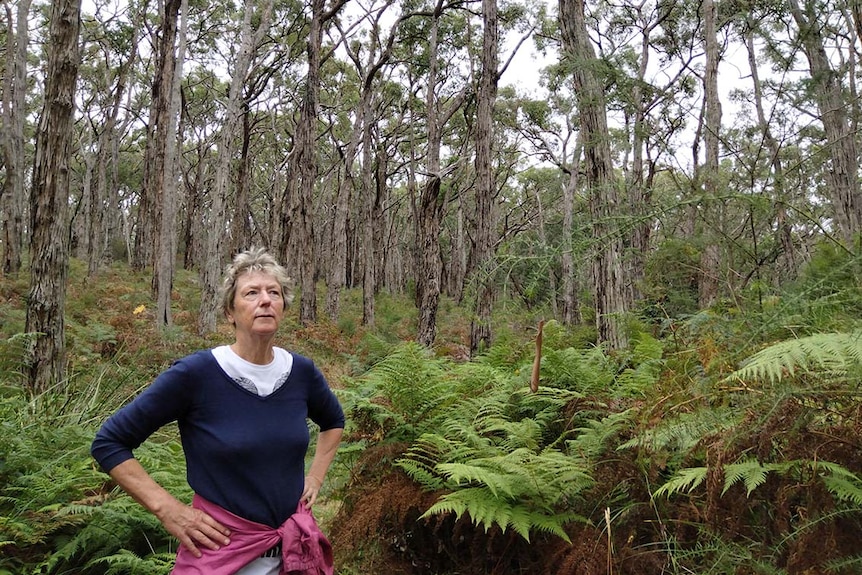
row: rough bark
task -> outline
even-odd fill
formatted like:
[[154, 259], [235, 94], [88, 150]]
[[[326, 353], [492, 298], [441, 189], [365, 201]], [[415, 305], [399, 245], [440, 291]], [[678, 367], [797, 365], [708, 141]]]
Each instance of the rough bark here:
[[325, 0], [311, 0], [312, 13], [309, 25], [309, 36], [306, 47], [308, 69], [300, 109], [300, 117], [294, 137], [294, 145], [288, 161], [288, 177], [284, 196], [286, 221], [281, 222], [282, 230], [280, 248], [291, 268], [297, 272], [300, 291], [299, 320], [304, 326], [316, 320], [316, 267], [317, 263], [314, 230], [313, 194], [317, 172], [315, 129], [319, 105], [323, 26], [344, 4], [344, 0], [337, 1], [330, 11], [324, 12]]
[[431, 346], [436, 338], [436, 321], [441, 290], [442, 270], [439, 239], [447, 198], [441, 194], [442, 176], [440, 162], [443, 128], [455, 112], [462, 105], [466, 92], [462, 91], [443, 110], [436, 94], [439, 73], [438, 64], [439, 21], [444, 8], [444, 0], [438, 0], [433, 12], [429, 35], [428, 53], [429, 65], [426, 88], [426, 119], [428, 130], [425, 170], [428, 175], [421, 189], [416, 216], [417, 245], [416, 286], [416, 298], [419, 311], [417, 341], [424, 346]]
[[[272, 5], [271, 0], [257, 10], [255, 3], [246, 5], [240, 33], [240, 45], [231, 75], [231, 80], [218, 147], [219, 151], [213, 187], [210, 193], [211, 207], [208, 215], [207, 236], [204, 258], [200, 273], [201, 289], [201, 300], [197, 331], [202, 335], [215, 331], [219, 308], [217, 295], [223, 256], [224, 237], [229, 228], [226, 216], [226, 208], [230, 191], [230, 170], [237, 146], [242, 110], [242, 95], [244, 83], [247, 78], [253, 56], [269, 27]], [[258, 28], [252, 28], [252, 21], [258, 19]], [[234, 213], [233, 217], [246, 217], [245, 213]]]
[[[705, 160], [701, 175], [704, 196], [707, 200], [707, 207], [714, 205], [718, 191], [721, 117], [721, 104], [718, 91], [718, 67], [720, 56], [717, 38], [716, 9], [713, 0], [704, 0], [701, 6], [704, 25], [704, 44], [706, 55], [706, 67], [704, 79], [704, 128]], [[720, 263], [719, 242], [706, 241], [701, 254], [698, 285], [699, 289], [699, 307], [708, 308], [717, 300], [719, 292]]]
[[29, 22], [28, 17], [31, 0], [19, 0], [15, 17], [6, 3], [6, 61], [2, 95], [2, 149], [6, 176], [0, 189], [0, 240], [4, 244], [3, 264], [3, 273], [15, 275], [20, 271], [25, 197], [25, 178], [24, 129], [26, 119], [27, 53], [29, 34]]
[[574, 228], [574, 202], [579, 183], [582, 147], [579, 138], [573, 154], [572, 161], [569, 171], [569, 177], [564, 185], [562, 209], [563, 213], [561, 271], [563, 286], [562, 298], [563, 302], [562, 318], [565, 325], [574, 325], [582, 321], [578, 296], [578, 285], [576, 271], [574, 265], [574, 244], [573, 240]]
[[589, 193], [589, 204], [594, 246], [592, 276], [597, 335], [600, 342], [607, 343], [612, 350], [627, 347], [627, 336], [624, 329], [624, 315], [629, 311], [628, 290], [623, 268], [623, 244], [619, 232], [610, 222], [621, 214], [614, 177], [606, 113], [606, 104], [598, 62], [587, 31], [584, 0], [559, 0], [559, 15], [563, 41], [564, 57], [570, 61], [576, 91], [584, 156], [585, 183]]
[[832, 68], [820, 30], [821, 23], [815, 12], [816, 6], [811, 2], [805, 2], [805, 12], [800, 6], [798, 0], [789, 0], [790, 11], [799, 29], [799, 38], [808, 61], [813, 88], [813, 96], [818, 105], [830, 155], [831, 165], [827, 172], [828, 188], [831, 192], [833, 209], [839, 233], [847, 246], [853, 246], [862, 230], [862, 199], [860, 192], [856, 135], [846, 114], [850, 104], [844, 97], [842, 83], [837, 72]]
[[483, 26], [483, 36], [481, 62], [481, 72], [477, 100], [476, 143], [476, 223], [474, 253], [476, 268], [477, 299], [475, 303], [475, 315], [471, 324], [470, 350], [474, 353], [483, 347], [488, 348], [492, 344], [491, 315], [493, 298], [492, 241], [492, 206], [496, 185], [492, 161], [493, 127], [493, 108], [496, 100], [498, 79], [498, 24], [496, 0], [482, 0]]
[[[138, 210], [138, 221], [132, 265], [136, 269], [155, 268], [157, 234], [162, 217], [162, 206], [164, 189], [165, 153], [168, 135], [170, 107], [176, 62], [175, 45], [176, 45], [178, 16], [181, 4], [181, 0], [166, 0], [161, 15], [161, 22], [157, 40], [156, 71], [151, 90], [152, 95], [147, 126], [147, 138], [144, 156], [143, 179]], [[156, 291], [156, 284], [154, 280], [152, 291]]]
[[65, 374], [65, 325], [64, 320], [69, 241], [68, 233], [69, 161], [71, 154], [75, 92], [79, 65], [80, 0], [57, 0], [51, 6], [48, 51], [43, 107], [37, 131], [31, 209], [31, 271], [26, 314], [26, 331], [35, 335], [31, 361], [28, 367], [28, 382], [32, 392], [39, 393], [63, 381]]

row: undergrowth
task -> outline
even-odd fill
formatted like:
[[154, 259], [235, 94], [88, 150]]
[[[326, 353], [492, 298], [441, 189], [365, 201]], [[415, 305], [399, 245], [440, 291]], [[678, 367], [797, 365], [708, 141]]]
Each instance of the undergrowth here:
[[[349, 415], [345, 441], [329, 476], [320, 517], [335, 546], [337, 571], [343, 574], [485, 575], [508, 573], [656, 574], [852, 574], [862, 567], [857, 538], [862, 529], [862, 390], [862, 333], [858, 316], [847, 311], [862, 309], [862, 294], [848, 266], [833, 266], [843, 274], [833, 281], [804, 275], [791, 292], [721, 303], [711, 309], [659, 320], [631, 318], [630, 348], [613, 354], [591, 342], [589, 329], [546, 322], [538, 392], [530, 392], [536, 312], [498, 319], [497, 342], [471, 361], [463, 355], [468, 316], [451, 301], [441, 307], [444, 338], [432, 351], [412, 343], [411, 301], [391, 295], [381, 298], [379, 330], [358, 325], [362, 298], [346, 292], [344, 318], [301, 327], [292, 310], [284, 322], [280, 344], [313, 357], [329, 377]], [[119, 268], [107, 270], [99, 282], [85, 281], [73, 265], [69, 303], [70, 373], [68, 382], [35, 397], [27, 392], [22, 377], [31, 339], [23, 332], [23, 282], [3, 279], [0, 338], [0, 573], [169, 573], [177, 546], [152, 516], [117, 489], [89, 458], [88, 445], [102, 418], [133, 396], [173, 359], [192, 350], [225, 342], [231, 336], [224, 328], [206, 339], [195, 336], [195, 279], [184, 271], [178, 276], [177, 325], [167, 334], [153, 329], [147, 280]], [[166, 428], [136, 453], [161, 483], [182, 498], [190, 498], [175, 428]]]

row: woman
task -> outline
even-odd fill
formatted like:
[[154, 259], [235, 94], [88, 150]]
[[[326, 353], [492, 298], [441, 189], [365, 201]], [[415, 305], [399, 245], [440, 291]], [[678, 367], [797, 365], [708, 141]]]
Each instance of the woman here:
[[[181, 542], [173, 573], [275, 575], [302, 564], [307, 566], [309, 573], [332, 572], [331, 551], [320, 531], [313, 534], [321, 549], [297, 549], [297, 530], [317, 528], [307, 508], [314, 504], [342, 437], [345, 414], [321, 372], [309, 359], [272, 345], [288, 299], [290, 281], [284, 268], [263, 249], [252, 249], [237, 255], [227, 270], [222, 289], [222, 309], [235, 331], [235, 343], [201, 351], [178, 360], [130, 403], [113, 414], [98, 431], [90, 451], [104, 470], [132, 497], [157, 516], [166, 529]], [[187, 465], [187, 479], [196, 496], [191, 507], [179, 501], [153, 480], [131, 453], [159, 427], [177, 420]], [[321, 427], [309, 473], [304, 473], [309, 434], [306, 417]], [[304, 552], [312, 553], [313, 557], [295, 557]]]

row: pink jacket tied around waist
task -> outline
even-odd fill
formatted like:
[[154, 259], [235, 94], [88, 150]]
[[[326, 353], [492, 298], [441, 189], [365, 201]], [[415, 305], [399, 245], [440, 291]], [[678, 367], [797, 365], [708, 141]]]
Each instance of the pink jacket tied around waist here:
[[192, 505], [208, 514], [230, 530], [230, 544], [217, 550], [199, 547], [202, 554], [201, 558], [196, 558], [184, 546], [180, 546], [172, 575], [231, 575], [281, 542], [282, 546], [282, 575], [332, 575], [334, 570], [331, 544], [319, 528], [311, 512], [303, 502], [299, 503], [297, 511], [280, 526], [275, 528], [242, 518], [195, 494]]

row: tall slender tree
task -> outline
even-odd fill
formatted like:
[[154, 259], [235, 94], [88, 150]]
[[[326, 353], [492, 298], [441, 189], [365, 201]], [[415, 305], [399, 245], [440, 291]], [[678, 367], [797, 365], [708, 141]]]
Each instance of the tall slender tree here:
[[[813, 96], [819, 108], [830, 155], [831, 165], [827, 173], [834, 215], [839, 233], [847, 246], [852, 246], [862, 231], [862, 195], [860, 188], [858, 164], [859, 160], [855, 127], [846, 113], [852, 104], [845, 98], [845, 88], [839, 73], [832, 67], [822, 33], [819, 14], [821, 3], [808, 0], [801, 6], [798, 0], [788, 0], [790, 12], [799, 29], [799, 38], [808, 61], [813, 88]], [[854, 84], [856, 80], [850, 78], [849, 83]]]
[[19, 0], [15, 17], [7, 6], [6, 14], [6, 55], [2, 94], [2, 150], [6, 176], [0, 189], [0, 239], [4, 246], [2, 270], [5, 274], [17, 274], [21, 265], [22, 238], [25, 196], [25, 147], [24, 130], [26, 119], [27, 61], [29, 34], [29, 10], [32, 0]]
[[632, 309], [628, 298], [630, 291], [625, 283], [631, 279], [624, 274], [623, 261], [624, 245], [619, 231], [611, 223], [621, 212], [611, 155], [605, 96], [601, 76], [601, 65], [596, 56], [586, 27], [585, 0], [559, 0], [559, 16], [562, 35], [563, 56], [572, 72], [577, 99], [584, 158], [585, 185], [589, 192], [589, 204], [594, 246], [592, 268], [592, 283], [598, 340], [607, 343], [613, 350], [627, 346], [627, 337], [624, 327], [624, 316]]
[[[702, 181], [704, 197], [707, 201], [704, 209], [716, 206], [718, 190], [721, 118], [721, 104], [718, 91], [718, 68], [720, 57], [719, 46], [717, 37], [716, 8], [714, 0], [705, 0], [701, 3], [704, 43], [706, 58], [706, 66], [703, 83], [704, 87], [704, 108], [703, 137], [705, 145], [705, 160], [698, 179]], [[711, 306], [719, 296], [719, 270], [720, 264], [719, 241], [706, 241], [701, 254], [699, 281], [699, 305], [704, 308]], [[722, 226], [720, 219], [712, 224]]]
[[285, 194], [287, 221], [282, 227], [281, 251], [296, 271], [299, 278], [300, 298], [299, 318], [304, 325], [315, 321], [317, 313], [316, 292], [316, 260], [313, 195], [318, 171], [316, 156], [316, 126], [320, 96], [320, 78], [322, 59], [322, 42], [324, 26], [338, 13], [348, 0], [335, 0], [332, 7], [326, 11], [326, 0], [311, 0], [311, 13], [306, 51], [307, 57], [307, 72], [300, 105], [300, 116], [288, 162], [288, 176]]
[[30, 243], [31, 271], [26, 314], [26, 332], [34, 334], [35, 343], [28, 371], [28, 381], [32, 392], [41, 392], [64, 380], [66, 355], [64, 318], [69, 255], [68, 214], [71, 152], [75, 103], [74, 99], [79, 65], [80, 0], [56, 0], [51, 6], [44, 100], [37, 133], [31, 208], [31, 239]]
[[476, 352], [481, 346], [490, 347], [492, 338], [490, 323], [493, 297], [492, 242], [492, 205], [496, 192], [495, 172], [492, 163], [492, 144], [494, 140], [493, 123], [493, 110], [497, 94], [498, 82], [498, 23], [497, 0], [482, 0], [483, 34], [480, 75], [477, 99], [476, 139], [476, 226], [473, 258], [477, 272], [476, 283], [477, 287], [474, 318], [471, 323], [471, 335], [470, 346], [471, 352]]
[[[218, 308], [217, 290], [221, 269], [224, 232], [228, 229], [226, 217], [226, 207], [229, 191], [231, 165], [237, 149], [237, 143], [241, 128], [243, 87], [249, 72], [253, 56], [269, 28], [273, 4], [272, 0], [265, 0], [259, 5], [253, 1], [245, 5], [240, 34], [240, 46], [231, 74], [231, 81], [224, 114], [224, 122], [220, 133], [214, 185], [210, 195], [211, 207], [207, 218], [209, 231], [205, 247], [204, 261], [200, 267], [201, 289], [201, 303], [198, 324], [198, 332], [203, 334], [215, 331]], [[247, 217], [242, 212], [234, 217]]]
[[439, 55], [440, 41], [440, 22], [446, 8], [445, 0], [438, 0], [430, 14], [425, 100], [427, 131], [427, 149], [425, 159], [425, 179], [420, 193], [416, 225], [417, 235], [416, 300], [419, 311], [417, 342], [430, 347], [436, 339], [436, 322], [441, 290], [441, 265], [440, 236], [442, 229], [442, 221], [448, 199], [442, 188], [441, 152], [444, 127], [463, 103], [467, 95], [467, 86], [446, 102], [438, 96], [440, 67]]

